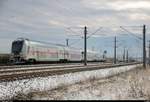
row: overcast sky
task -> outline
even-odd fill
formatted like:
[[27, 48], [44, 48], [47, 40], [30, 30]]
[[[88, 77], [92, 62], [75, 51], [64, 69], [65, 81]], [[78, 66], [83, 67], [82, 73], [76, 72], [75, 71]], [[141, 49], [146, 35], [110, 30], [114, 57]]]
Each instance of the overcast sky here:
[[[112, 52], [113, 44], [113, 37], [116, 35], [118, 38], [118, 44], [122, 44], [122, 50], [124, 45], [125, 46], [131, 49], [138, 49], [140, 45], [141, 41], [137, 41], [133, 36], [124, 36], [120, 34], [128, 33], [121, 30], [118, 26], [141, 26], [146, 23], [148, 30], [149, 30], [150, 20], [150, 0], [0, 0], [0, 53], [10, 53], [11, 43], [13, 40], [19, 37], [24, 37], [40, 41], [50, 42], [54, 43], [65, 44], [65, 39], [69, 37], [69, 44], [73, 44], [72, 46], [80, 48], [84, 47], [83, 46], [83, 40], [77, 40], [82, 38], [74, 35], [83, 35], [83, 27], [86, 25], [88, 28], [88, 33], [89, 35], [97, 30], [98, 28], [103, 27], [103, 28], [95, 34], [92, 38], [88, 39], [88, 49], [94, 49], [98, 51], [108, 50], [108, 52]], [[141, 36], [142, 32], [142, 27], [126, 27], [126, 29], [132, 32], [137, 33], [138, 36]], [[149, 32], [147, 30], [147, 36], [149, 36]], [[137, 47], [130, 47], [135, 46]]]

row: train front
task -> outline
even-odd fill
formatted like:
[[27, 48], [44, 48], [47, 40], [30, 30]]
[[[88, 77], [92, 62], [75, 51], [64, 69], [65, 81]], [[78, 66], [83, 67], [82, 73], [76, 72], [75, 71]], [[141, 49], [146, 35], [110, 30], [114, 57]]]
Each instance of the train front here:
[[12, 42], [11, 55], [11, 59], [9, 60], [13, 63], [17, 64], [18, 63], [22, 63], [23, 61], [23, 56], [22, 51], [23, 53], [22, 49], [23, 49], [24, 40], [16, 40]]

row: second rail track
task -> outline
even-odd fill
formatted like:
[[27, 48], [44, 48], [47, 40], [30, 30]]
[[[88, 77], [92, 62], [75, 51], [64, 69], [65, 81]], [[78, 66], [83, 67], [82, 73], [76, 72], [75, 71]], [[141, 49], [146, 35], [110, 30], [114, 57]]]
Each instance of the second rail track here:
[[114, 68], [120, 66], [125, 66], [137, 64], [141, 64], [139, 63], [127, 63], [129, 64], [124, 64], [108, 65], [90, 65], [86, 66], [80, 65], [74, 65], [70, 66], [72, 65], [64, 66], [51, 66], [47, 67], [49, 66], [43, 67], [45, 66], [41, 67], [33, 67], [25, 69], [26, 68], [20, 69], [14, 69], [16, 70], [12, 69], [0, 70], [0, 82], [9, 81], [19, 80], [32, 78], [37, 77], [44, 77], [54, 75], [69, 73], [71, 73], [83, 71], [87, 71], [100, 69], [109, 68]]

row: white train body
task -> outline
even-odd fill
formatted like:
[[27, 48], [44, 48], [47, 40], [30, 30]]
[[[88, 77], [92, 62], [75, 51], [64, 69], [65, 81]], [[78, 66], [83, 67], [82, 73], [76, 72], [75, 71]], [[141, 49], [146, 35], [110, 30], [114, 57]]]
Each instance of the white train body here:
[[[60, 45], [51, 44], [47, 43], [37, 42], [39, 41], [33, 41], [26, 39], [18, 39], [14, 41], [13, 40], [12, 47], [11, 56], [11, 60], [15, 62], [25, 62], [30, 61], [28, 62], [37, 61], [37, 62], [40, 61], [79, 61], [83, 60], [83, 54], [81, 50], [73, 48]], [[87, 60], [91, 61], [95, 60], [99, 60], [99, 55], [95, 52], [91, 51], [87, 51]]]

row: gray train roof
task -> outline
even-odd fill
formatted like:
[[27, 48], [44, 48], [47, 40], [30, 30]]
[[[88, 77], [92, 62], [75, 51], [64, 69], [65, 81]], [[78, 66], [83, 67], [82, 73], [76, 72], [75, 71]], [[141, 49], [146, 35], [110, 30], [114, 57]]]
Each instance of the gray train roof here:
[[23, 40], [25, 40], [33, 42], [38, 42], [40, 44], [50, 44], [56, 46], [62, 47], [71, 48], [79, 50], [81, 50], [73, 47], [68, 47], [65, 45], [61, 44], [57, 44], [46, 42], [34, 40], [31, 40], [27, 38], [18, 38], [14, 41]]
[[[31, 40], [27, 38], [18, 38], [14, 41], [23, 40], [25, 40], [33, 42], [37, 42], [36, 43], [38, 42], [40, 44], [49, 44], [60, 47], [64, 47], [70, 49], [78, 50], [83, 51], [83, 50], [73, 47], [68, 46], [70, 47], [60, 44], [57, 44], [46, 42], [41, 41]], [[90, 50], [87, 50], [87, 52], [94, 53], [98, 53], [98, 52]]]
[[46, 42], [34, 40], [31, 40], [27, 38], [18, 38], [14, 41], [21, 40], [25, 40], [33, 42], [37, 42], [43, 44], [51, 44], [52, 45], [65, 47], [65, 45], [59, 44], [57, 44]]

